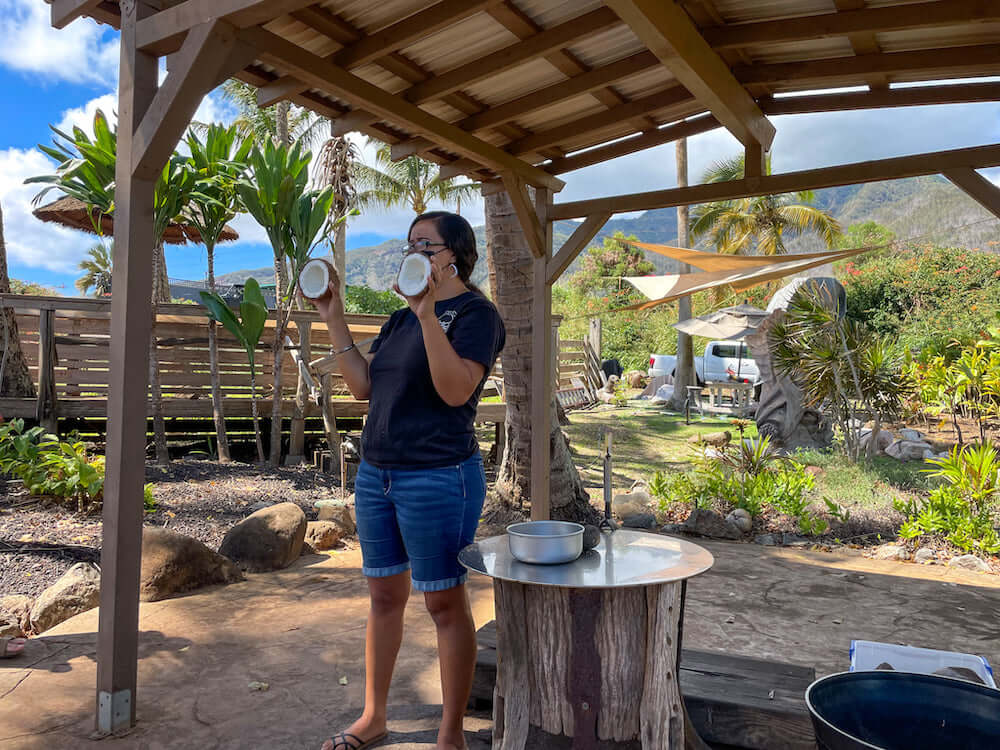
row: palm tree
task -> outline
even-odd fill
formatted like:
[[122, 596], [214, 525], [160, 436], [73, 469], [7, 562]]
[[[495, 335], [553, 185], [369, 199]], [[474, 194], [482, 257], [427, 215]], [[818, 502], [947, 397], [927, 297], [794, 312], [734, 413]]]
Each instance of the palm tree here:
[[86, 273], [74, 282], [76, 287], [82, 294], [87, 294], [90, 289], [94, 289], [95, 296], [100, 297], [106, 296], [111, 293], [113, 240], [110, 247], [102, 243], [97, 243], [88, 250], [86, 258], [78, 264], [78, 268]]
[[[814, 191], [801, 191], [794, 193], [761, 196], [703, 204], [695, 208], [691, 233], [695, 238], [704, 238], [721, 253], [771, 255], [786, 253], [785, 238], [799, 236], [809, 231], [818, 234], [829, 249], [833, 248], [841, 234], [839, 222], [829, 213], [811, 205], [815, 200]], [[722, 182], [740, 179], [744, 177], [744, 156], [740, 155], [714, 164], [704, 175], [702, 181], [706, 183]], [[770, 175], [770, 158], [766, 165], [766, 173]]]
[[[0, 357], [0, 395], [8, 397], [34, 398], [37, 394], [22, 350], [16, 317], [13, 309], [4, 307], [0, 320], [3, 330], [0, 340], [3, 344], [3, 353]], [[0, 293], [10, 293], [10, 280], [8, 274], [6, 250], [4, 238], [2, 207], [0, 207]]]
[[373, 209], [389, 209], [397, 207], [410, 207], [416, 215], [426, 212], [431, 201], [459, 206], [462, 200], [473, 200], [479, 193], [479, 187], [473, 182], [456, 182], [455, 178], [441, 179], [438, 166], [415, 155], [393, 162], [388, 144], [377, 148], [374, 167], [361, 163], [356, 165], [354, 179], [358, 190], [357, 207], [362, 211]]

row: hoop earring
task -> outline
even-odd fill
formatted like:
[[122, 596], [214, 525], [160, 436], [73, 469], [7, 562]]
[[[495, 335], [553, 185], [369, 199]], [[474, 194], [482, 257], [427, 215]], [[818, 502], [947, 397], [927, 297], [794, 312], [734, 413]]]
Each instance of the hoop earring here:
[[449, 265], [449, 268], [453, 271], [451, 279], [452, 278], [456, 278], [459, 274], [459, 272], [456, 265], [454, 263]]

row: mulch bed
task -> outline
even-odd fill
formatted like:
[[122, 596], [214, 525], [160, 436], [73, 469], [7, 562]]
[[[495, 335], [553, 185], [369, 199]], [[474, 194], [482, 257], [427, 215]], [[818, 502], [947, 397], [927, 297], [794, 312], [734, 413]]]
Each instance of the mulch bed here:
[[[314, 501], [323, 498], [341, 498], [339, 476], [327, 475], [307, 466], [274, 469], [239, 463], [223, 464], [207, 461], [185, 459], [173, 462], [164, 470], [148, 464], [146, 481], [155, 483], [156, 511], [144, 515], [145, 525], [164, 527], [197, 539], [216, 550], [227, 531], [259, 505], [290, 501], [297, 503], [311, 520], [315, 518]], [[83, 515], [49, 498], [30, 497], [16, 482], [0, 480], [0, 595], [21, 594], [35, 596], [58, 579], [73, 563], [99, 560], [102, 537], [100, 512]]]

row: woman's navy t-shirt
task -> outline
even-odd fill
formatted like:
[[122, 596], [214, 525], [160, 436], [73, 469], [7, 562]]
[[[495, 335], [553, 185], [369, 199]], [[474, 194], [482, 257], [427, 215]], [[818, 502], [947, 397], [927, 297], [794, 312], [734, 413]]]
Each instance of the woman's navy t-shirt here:
[[419, 321], [409, 307], [396, 311], [383, 326], [369, 352], [374, 355], [369, 367], [371, 390], [368, 417], [362, 436], [362, 454], [365, 461], [379, 468], [436, 468], [460, 463], [472, 456], [478, 448], [474, 430], [474, 420], [482, 388], [505, 341], [505, 330], [498, 312], [490, 300], [471, 291], [435, 304], [437, 318], [458, 356], [483, 364], [485, 375], [468, 401], [459, 407], [451, 407], [440, 398], [433, 383]]

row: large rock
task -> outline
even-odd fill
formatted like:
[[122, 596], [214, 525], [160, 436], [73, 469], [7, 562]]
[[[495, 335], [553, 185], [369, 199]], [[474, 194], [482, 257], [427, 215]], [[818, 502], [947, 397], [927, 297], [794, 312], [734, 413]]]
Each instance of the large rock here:
[[321, 500], [314, 504], [318, 511], [318, 521], [329, 521], [335, 523], [339, 529], [341, 538], [354, 536], [356, 532], [356, 518], [353, 497], [352, 494], [347, 501]]
[[305, 543], [310, 546], [313, 550], [319, 551], [331, 549], [337, 545], [341, 538], [341, 532], [339, 526], [332, 521], [327, 521], [322, 521], [308, 522], [305, 537]]
[[287, 567], [301, 555], [307, 526], [305, 514], [299, 506], [290, 502], [284, 502], [255, 512], [235, 525], [226, 535], [218, 552], [227, 557], [244, 570], [251, 572], [264, 572]]
[[929, 547], [921, 547], [916, 552], [914, 556], [915, 562], [925, 564], [932, 564], [936, 562], [937, 558], [937, 554], [935, 550]]
[[657, 524], [655, 515], [650, 512], [644, 512], [629, 515], [622, 518], [622, 523], [623, 527], [637, 529], [654, 529]]
[[77, 563], [52, 585], [43, 591], [34, 603], [29, 615], [30, 626], [34, 633], [40, 633], [76, 615], [98, 606], [100, 594], [100, 569], [91, 563]]
[[900, 430], [900, 437], [902, 440], [914, 442], [925, 442], [925, 436], [918, 430], [910, 428], [905, 428]]
[[751, 531], [752, 527], [752, 516], [746, 509], [738, 508], [732, 511], [726, 516], [726, 520], [732, 523], [743, 533], [747, 533]]
[[875, 549], [875, 558], [881, 560], [899, 560], [904, 561], [909, 559], [909, 554], [904, 546], [892, 544], [885, 544]]
[[0, 598], [0, 637], [19, 637], [30, 629], [30, 612], [33, 601], [31, 597], [24, 595], [11, 595]]
[[975, 555], [967, 554], [951, 559], [948, 563], [948, 567], [959, 567], [964, 569], [982, 572], [990, 572], [990, 565]]
[[730, 431], [721, 431], [696, 435], [689, 438], [688, 442], [694, 444], [706, 444], [718, 448], [725, 447], [731, 441], [732, 437]]
[[621, 494], [614, 496], [612, 503], [612, 508], [614, 512], [619, 518], [623, 519], [627, 517], [652, 512], [651, 499], [648, 493], [642, 490], [637, 490], [633, 492]]
[[885, 449], [886, 454], [901, 461], [910, 461], [923, 460], [928, 453], [933, 454], [933, 451], [930, 445], [924, 442], [920, 442], [903, 440], [896, 440]]
[[[876, 455], [880, 455], [884, 454], [886, 450], [894, 441], [893, 435], [889, 430], [881, 429], [876, 440]], [[872, 432], [870, 430], [863, 434], [860, 440], [860, 447], [863, 454], [867, 454], [868, 448], [871, 441]]]
[[160, 600], [207, 585], [224, 584], [243, 580], [244, 576], [238, 567], [230, 560], [197, 540], [165, 529], [146, 527], [143, 531], [140, 583], [140, 600], [150, 602]]
[[712, 538], [731, 539], [739, 539], [742, 535], [740, 529], [733, 523], [727, 520], [720, 514], [712, 510], [695, 508], [683, 525], [685, 532]]

